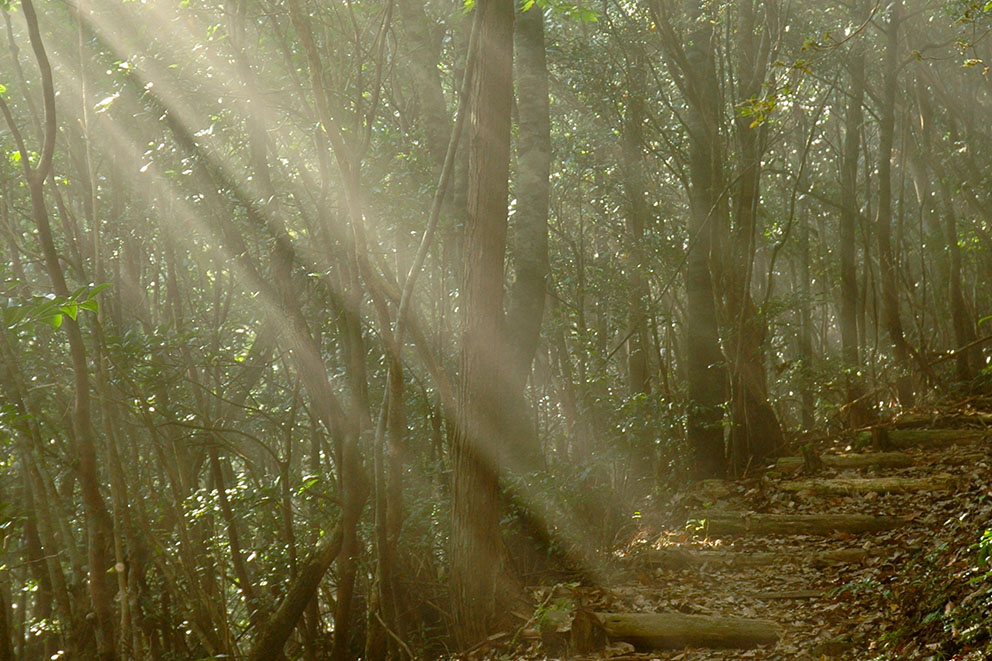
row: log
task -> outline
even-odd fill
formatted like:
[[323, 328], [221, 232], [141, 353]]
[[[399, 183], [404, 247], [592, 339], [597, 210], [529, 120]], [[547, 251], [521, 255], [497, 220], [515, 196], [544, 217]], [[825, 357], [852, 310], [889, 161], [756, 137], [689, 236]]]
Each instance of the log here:
[[967, 453], [965, 454], [946, 454], [939, 457], [938, 461], [943, 464], [954, 466], [966, 466], [974, 464], [988, 457], [986, 453]]
[[747, 593], [748, 596], [759, 600], [788, 600], [811, 599], [822, 597], [823, 590], [794, 590], [792, 591], [781, 591], [755, 592]]
[[711, 551], [698, 551], [676, 548], [649, 549], [637, 555], [637, 561], [645, 565], [672, 570], [684, 570], [703, 566], [750, 567], [774, 564], [783, 560], [782, 556], [769, 552], [742, 553]]
[[765, 620], [670, 613], [597, 613], [610, 640], [627, 642], [642, 650], [679, 649], [686, 647], [731, 648], [748, 648], [776, 643], [781, 635], [775, 623]]
[[821, 552], [814, 555], [813, 564], [823, 566], [829, 566], [841, 564], [863, 564], [871, 555], [879, 555], [878, 552], [871, 553], [864, 549], [839, 549], [837, 550]]
[[[890, 468], [896, 468], [913, 466], [917, 459], [912, 455], [900, 452], [875, 452], [869, 453], [844, 454], [834, 455], [829, 454], [819, 456], [824, 466], [840, 469], [851, 469], [867, 467]], [[803, 457], [784, 457], [777, 460], [776, 468], [782, 472], [787, 473], [797, 472], [803, 468], [804, 462]]]
[[[987, 438], [991, 433], [986, 430], [964, 429], [890, 429], [888, 433], [888, 441], [892, 447], [898, 448], [919, 447], [941, 447], [951, 445], [973, 443]], [[857, 434], [857, 445], [864, 447], [871, 445], [872, 441], [871, 431], [862, 431]]]
[[785, 534], [827, 535], [837, 532], [859, 533], [889, 530], [905, 524], [908, 520], [898, 517], [859, 515], [820, 515], [752, 514], [729, 512], [705, 511], [691, 514], [689, 520], [705, 521], [704, 528], [708, 534], [715, 535], [736, 534], [740, 535]]
[[817, 565], [828, 565], [862, 563], [869, 556], [868, 552], [862, 549], [843, 549], [810, 553], [799, 550], [788, 554], [768, 552], [756, 552], [750, 553], [738, 552], [702, 551], [680, 548], [649, 549], [637, 555], [637, 561], [644, 565], [669, 570], [684, 570], [705, 567], [742, 568], [804, 561], [808, 560]]
[[887, 477], [873, 478], [850, 478], [814, 479], [780, 482], [779, 490], [792, 493], [807, 493], [826, 496], [841, 495], [851, 495], [869, 493], [887, 494], [926, 491], [944, 491], [954, 489], [957, 485], [957, 480], [949, 474], [940, 474], [924, 478]]
[[969, 425], [992, 425], [992, 414], [979, 412], [947, 413], [936, 413], [930, 414], [908, 414], [897, 417], [890, 423], [892, 427], [897, 429], [931, 427], [948, 428], [954, 426], [963, 427]]

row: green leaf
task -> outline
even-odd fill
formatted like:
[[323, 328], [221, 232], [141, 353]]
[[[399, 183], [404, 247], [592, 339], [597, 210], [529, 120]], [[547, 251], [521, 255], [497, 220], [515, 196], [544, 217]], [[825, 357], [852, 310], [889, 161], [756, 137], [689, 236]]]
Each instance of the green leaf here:
[[76, 320], [78, 312], [78, 304], [74, 301], [70, 301], [70, 302], [60, 307], [59, 310], [74, 321]]
[[98, 312], [99, 306], [98, 302], [95, 300], [89, 299], [79, 303], [78, 306], [81, 309], [96, 313]]
[[94, 107], [94, 110], [98, 113], [106, 112], [111, 106], [114, 102], [119, 96], [119, 92], [112, 95], [107, 97], [106, 97], [98, 102]]
[[62, 314], [56, 314], [43, 320], [53, 329], [58, 329], [62, 324], [64, 319]]
[[530, 10], [536, 3], [536, 0], [525, 0], [521, 7], [521, 11], [526, 12]]
[[984, 11], [992, 11], [992, 1], [989, 2], [988, 1], [984, 7]]
[[305, 477], [301, 486], [297, 490], [296, 495], [300, 495], [321, 481], [320, 476], [310, 475]]
[[112, 283], [106, 282], [95, 286], [89, 294], [87, 298], [89, 300], [95, 299], [95, 296], [112, 285]]

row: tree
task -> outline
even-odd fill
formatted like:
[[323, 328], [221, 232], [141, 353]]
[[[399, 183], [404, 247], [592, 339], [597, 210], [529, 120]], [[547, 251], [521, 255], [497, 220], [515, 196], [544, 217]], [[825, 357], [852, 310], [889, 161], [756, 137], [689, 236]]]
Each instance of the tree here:
[[479, 0], [476, 5], [475, 37], [479, 51], [471, 94], [469, 118], [468, 212], [463, 251], [465, 262], [460, 294], [463, 324], [460, 358], [461, 376], [459, 387], [458, 420], [453, 443], [454, 482], [452, 499], [451, 584], [457, 636], [463, 646], [482, 640], [494, 623], [502, 564], [499, 524], [499, 477], [505, 443], [501, 430], [503, 399], [500, 386], [506, 374], [502, 361], [504, 259], [506, 246], [512, 80], [514, 10], [512, 0]]

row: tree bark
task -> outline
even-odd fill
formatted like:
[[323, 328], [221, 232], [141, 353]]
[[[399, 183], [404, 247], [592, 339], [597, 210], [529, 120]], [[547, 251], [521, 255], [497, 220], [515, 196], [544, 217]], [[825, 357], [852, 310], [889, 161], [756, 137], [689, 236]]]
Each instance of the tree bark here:
[[470, 99], [468, 209], [464, 246], [465, 263], [460, 296], [463, 318], [458, 416], [453, 445], [453, 520], [451, 538], [451, 585], [456, 641], [463, 646], [471, 645], [486, 637], [497, 615], [496, 604], [501, 570], [498, 483], [504, 440], [500, 436], [502, 406], [501, 385], [505, 372], [501, 365], [504, 262], [506, 244], [509, 161], [514, 9], [512, 0], [479, 0], [475, 6], [480, 53]]

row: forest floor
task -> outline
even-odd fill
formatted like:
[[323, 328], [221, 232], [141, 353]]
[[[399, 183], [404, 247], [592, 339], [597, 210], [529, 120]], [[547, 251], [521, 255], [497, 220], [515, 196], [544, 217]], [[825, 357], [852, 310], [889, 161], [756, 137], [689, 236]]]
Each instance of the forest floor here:
[[[608, 587], [558, 586], [535, 591], [536, 613], [520, 632], [477, 651], [479, 658], [660, 659], [992, 659], [992, 536], [982, 537], [992, 526], [992, 437], [974, 429], [893, 430], [884, 441], [893, 452], [872, 452], [870, 437], [825, 442], [802, 458], [785, 459], [749, 480], [703, 482], [674, 495], [669, 502], [645, 512], [639, 537], [615, 553], [615, 571]], [[607, 614], [664, 613], [673, 617], [612, 622]], [[838, 517], [823, 521], [814, 514]]]

